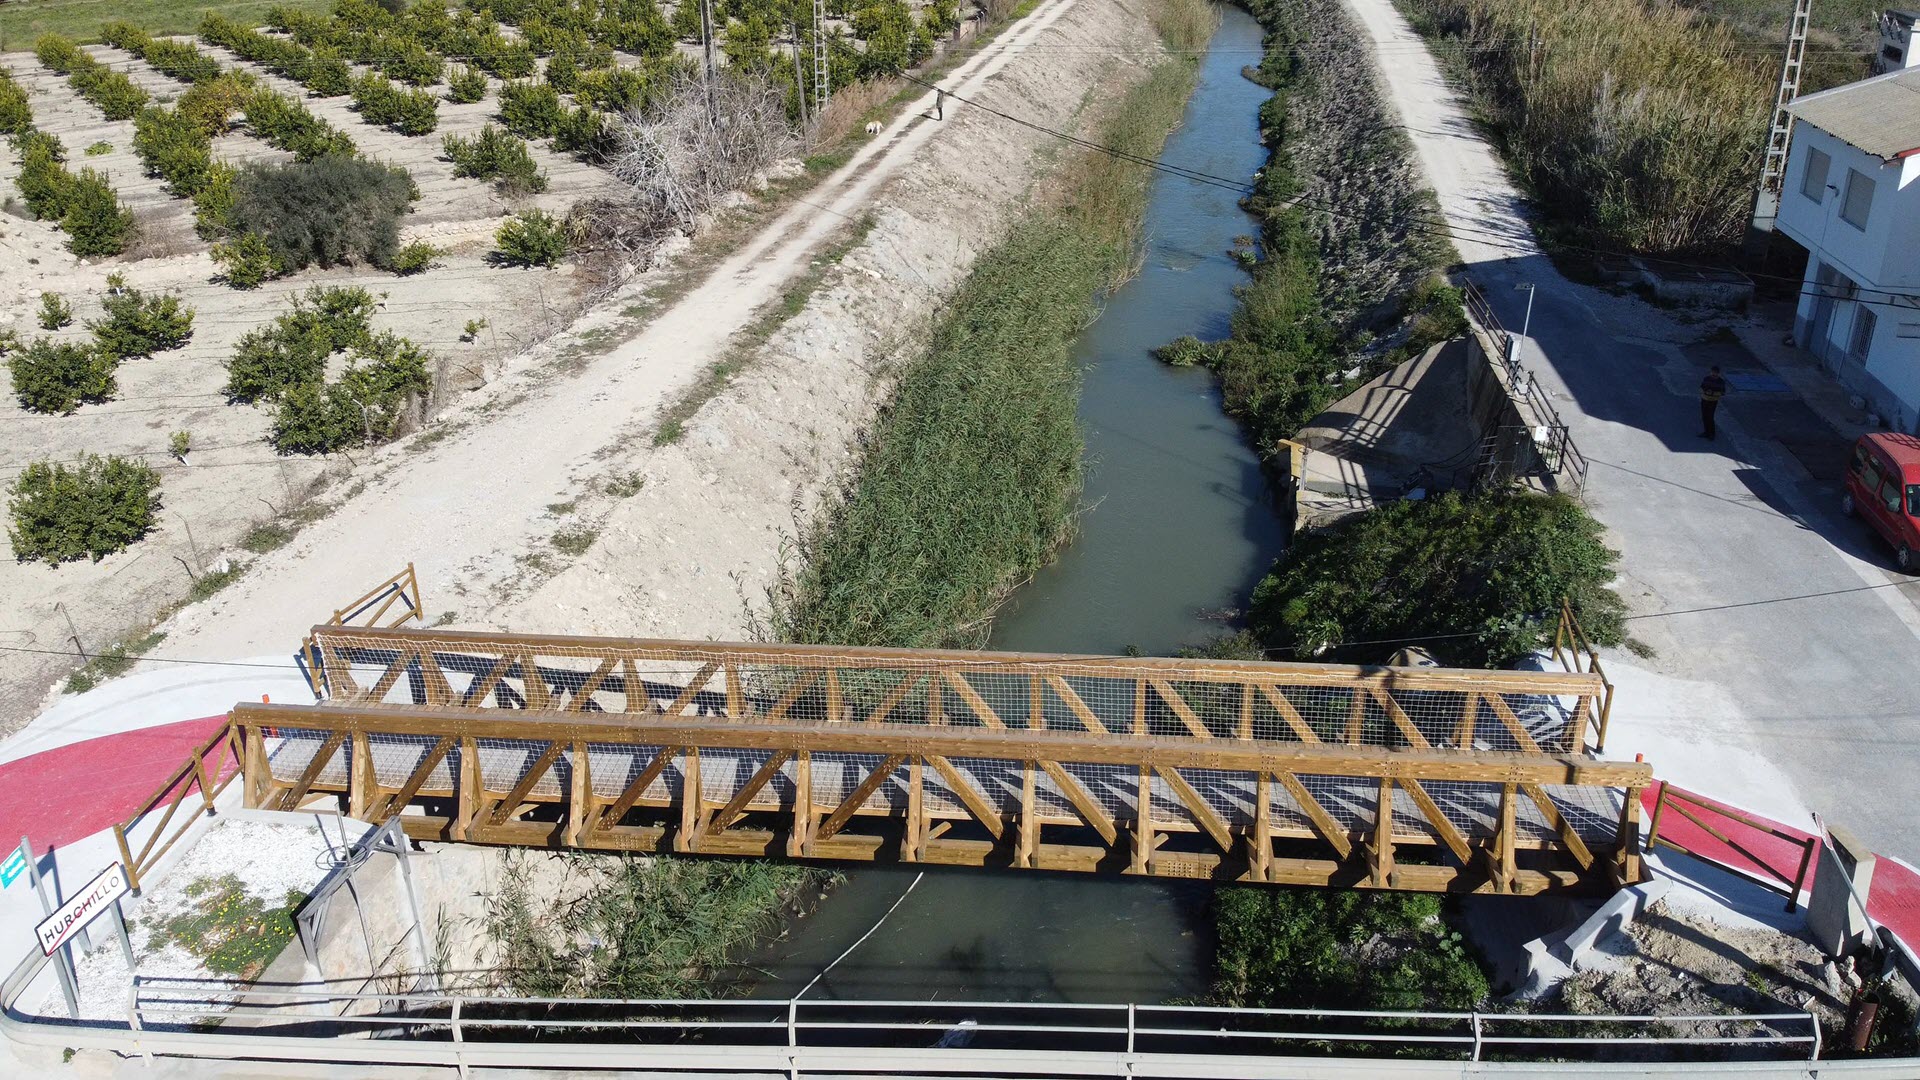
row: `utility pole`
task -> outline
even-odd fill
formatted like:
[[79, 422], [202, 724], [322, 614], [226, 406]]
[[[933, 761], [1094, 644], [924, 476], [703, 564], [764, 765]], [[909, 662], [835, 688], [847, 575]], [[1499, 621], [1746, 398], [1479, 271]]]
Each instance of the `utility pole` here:
[[1797, 97], [1806, 44], [1812, 0], [1795, 0], [1795, 7], [1788, 24], [1783, 62], [1763, 160], [1763, 172], [1756, 195], [1753, 214], [1746, 238], [1745, 249], [1750, 256], [1764, 254], [1777, 215], [1791, 137], [1792, 118], [1786, 109]]
[[710, 122], [714, 128], [718, 129], [719, 121], [715, 85], [716, 53], [715, 30], [711, 7], [711, 0], [700, 0], [704, 54], [705, 89], [707, 99]]
[[789, 21], [789, 30], [792, 40], [792, 58], [795, 72], [797, 96], [800, 110], [801, 129], [803, 133], [809, 130], [808, 111], [808, 91], [804, 78], [800, 54], [800, 40], [796, 22]]
[[824, 113], [830, 91], [830, 80], [827, 50], [826, 19], [824, 0], [813, 0], [813, 24], [814, 114], [817, 118]]

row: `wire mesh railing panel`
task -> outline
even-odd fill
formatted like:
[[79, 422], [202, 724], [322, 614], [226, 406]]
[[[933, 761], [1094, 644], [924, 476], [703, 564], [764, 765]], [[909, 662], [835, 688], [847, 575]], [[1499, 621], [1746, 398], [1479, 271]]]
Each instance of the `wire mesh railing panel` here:
[[[433, 750], [438, 740], [429, 736], [396, 735], [387, 733], [374, 732], [368, 734], [367, 739], [375, 781], [385, 787], [397, 789], [408, 782], [418, 767]], [[446, 793], [454, 790], [454, 771], [448, 755], [442, 755], [429, 769], [419, 789], [431, 793]]]
[[[476, 742], [481, 782], [486, 790], [500, 792], [512, 790], [543, 756], [549, 745], [545, 742], [521, 739], [479, 738]], [[565, 777], [558, 768], [560, 761], [556, 759], [543, 769], [528, 794], [549, 797], [557, 796], [566, 791]]]
[[[616, 799], [642, 777], [663, 748], [655, 745], [606, 744], [590, 742], [588, 746], [588, 772], [592, 794], [602, 799]], [[657, 775], [637, 796], [644, 800], [663, 800], [669, 797], [670, 790], [665, 780]]]
[[[302, 776], [333, 733], [327, 731], [280, 728], [277, 739], [268, 751], [269, 772], [275, 780], [292, 782]], [[315, 775], [313, 783], [319, 786], [344, 786], [348, 777], [348, 748], [343, 740]]]
[[1589, 714], [1602, 683], [1589, 675], [1161, 659], [843, 649], [824, 647], [522, 636], [335, 626], [316, 628], [314, 638], [329, 694], [342, 703], [665, 714], [806, 723], [874, 723], [1093, 732], [1097, 734], [1409, 748], [1563, 751], [1581, 746], [1577, 722]]

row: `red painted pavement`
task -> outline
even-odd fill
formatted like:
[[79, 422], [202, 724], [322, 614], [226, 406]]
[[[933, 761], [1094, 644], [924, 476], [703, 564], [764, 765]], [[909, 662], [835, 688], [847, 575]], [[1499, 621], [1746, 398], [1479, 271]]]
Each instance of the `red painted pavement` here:
[[[1797, 873], [1805, 843], [1815, 835], [1676, 787], [1672, 790], [1709, 806], [1732, 810], [1772, 826], [1788, 837], [1778, 837], [1735, 820], [1686, 805], [1690, 812], [1790, 879]], [[1898, 935], [1909, 947], [1920, 951], [1920, 873], [1889, 858], [1878, 859], [1868, 894], [1869, 916]], [[1660, 820], [1660, 835], [1677, 843], [1699, 858], [1771, 883], [1776, 880], [1743, 854], [1676, 812], [1671, 800]], [[1642, 791], [1643, 809], [1650, 822], [1659, 789], [1659, 784]], [[1818, 868], [1819, 854], [1817, 848], [1808, 870], [1805, 887], [1810, 889]]]
[[225, 715], [171, 723], [82, 741], [0, 765], [0, 847], [6, 847], [24, 834], [40, 853], [112, 827], [144, 803], [173, 772], [226, 723]]

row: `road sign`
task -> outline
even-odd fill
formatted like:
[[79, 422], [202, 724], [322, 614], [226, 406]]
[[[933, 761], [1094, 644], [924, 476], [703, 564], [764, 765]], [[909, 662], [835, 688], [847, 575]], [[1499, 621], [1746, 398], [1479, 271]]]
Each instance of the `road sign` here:
[[29, 865], [29, 860], [24, 846], [16, 846], [0, 865], [0, 888], [10, 887], [18, 879], [25, 875]]
[[92, 921], [112, 908], [115, 902], [130, 891], [124, 866], [115, 862], [36, 926], [36, 933], [45, 954], [51, 956], [58, 948]]

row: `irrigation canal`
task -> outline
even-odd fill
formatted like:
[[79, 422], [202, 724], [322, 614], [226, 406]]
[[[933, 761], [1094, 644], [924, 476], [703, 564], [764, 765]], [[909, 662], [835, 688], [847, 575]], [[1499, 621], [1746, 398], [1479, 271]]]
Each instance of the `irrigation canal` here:
[[[1163, 366], [1149, 350], [1180, 335], [1224, 337], [1243, 271], [1229, 253], [1236, 238], [1257, 232], [1231, 190], [1156, 173], [1147, 214], [1143, 271], [1114, 293], [1077, 346], [1086, 377], [1079, 410], [1087, 446], [1086, 513], [1073, 546], [1015, 596], [996, 624], [994, 647], [1035, 651], [1161, 654], [1220, 632], [1214, 611], [1239, 607], [1281, 548], [1284, 538], [1256, 458], [1226, 415], [1209, 372]], [[1207, 885], [931, 869], [901, 901], [917, 869], [855, 868], [793, 935], [753, 960], [759, 997], [797, 994], [900, 901], [883, 925], [806, 993], [809, 998], [1146, 1002], [1201, 995], [1207, 987], [1211, 949]], [[1265, 163], [1256, 114], [1269, 94], [1240, 73], [1259, 58], [1262, 34], [1254, 19], [1238, 7], [1222, 4], [1222, 22], [1209, 48], [1183, 122], [1166, 144], [1161, 160], [1218, 176], [1249, 177]]]

